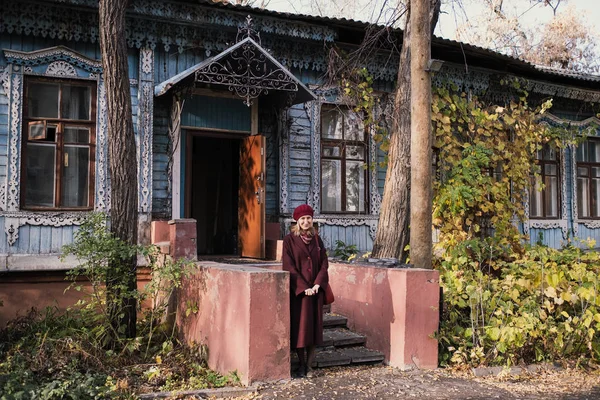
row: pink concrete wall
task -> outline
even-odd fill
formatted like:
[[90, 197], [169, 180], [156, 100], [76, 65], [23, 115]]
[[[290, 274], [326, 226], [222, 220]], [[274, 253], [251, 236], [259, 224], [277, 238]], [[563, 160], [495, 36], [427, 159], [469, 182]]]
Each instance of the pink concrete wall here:
[[170, 255], [175, 259], [184, 258], [188, 260], [197, 260], [197, 248], [196, 235], [197, 237], [196, 223], [196, 219], [177, 219], [168, 221], [170, 232], [169, 231], [170, 245]]
[[[65, 279], [66, 275], [64, 271], [50, 271], [46, 272], [14, 272], [0, 276], [0, 299], [4, 305], [0, 307], [0, 328], [5, 327], [7, 322], [19, 316], [26, 315], [33, 307], [40, 311], [49, 306], [56, 307], [60, 312], [71, 306], [83, 297], [84, 292], [79, 292], [74, 289], [65, 291], [71, 281]], [[149, 273], [144, 269], [138, 272], [138, 288], [142, 289], [149, 281]], [[80, 284], [86, 289], [91, 290], [91, 287], [87, 281], [81, 279]], [[149, 307], [149, 303], [142, 306]]]
[[437, 368], [437, 341], [431, 337], [438, 329], [439, 313], [439, 275], [437, 271], [418, 269], [394, 269], [331, 263], [329, 269], [330, 282], [335, 295], [335, 301], [332, 305], [332, 311], [348, 317], [350, 328], [367, 336], [367, 346], [384, 353], [386, 361], [389, 365], [405, 369], [415, 368]]
[[[247, 385], [257, 381], [285, 379], [290, 378], [289, 325], [289, 277], [286, 272], [208, 262], [198, 263], [198, 271], [185, 280], [179, 297], [178, 324], [182, 338], [188, 343], [199, 343], [207, 345], [209, 350], [209, 367], [222, 373], [228, 373], [236, 370], [242, 382]], [[197, 308], [197, 312], [186, 315], [186, 311], [191, 305]]]

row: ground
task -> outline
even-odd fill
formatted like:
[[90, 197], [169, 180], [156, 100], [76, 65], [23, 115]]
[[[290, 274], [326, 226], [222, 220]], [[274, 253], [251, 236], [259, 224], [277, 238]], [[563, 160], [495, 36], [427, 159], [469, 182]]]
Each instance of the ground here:
[[270, 399], [297, 399], [320, 400], [340, 399], [344, 400], [365, 399], [387, 399], [408, 398], [437, 400], [446, 399], [538, 399], [550, 400], [555, 399], [567, 400], [600, 399], [600, 371], [596, 370], [583, 371], [579, 369], [545, 370], [538, 373], [514, 376], [476, 378], [471, 372], [460, 372], [441, 369], [433, 371], [401, 371], [397, 369], [383, 366], [363, 366], [359, 367], [333, 368], [319, 371], [317, 377], [310, 379], [294, 379], [284, 382], [260, 385], [257, 393], [236, 398], [241, 400]]

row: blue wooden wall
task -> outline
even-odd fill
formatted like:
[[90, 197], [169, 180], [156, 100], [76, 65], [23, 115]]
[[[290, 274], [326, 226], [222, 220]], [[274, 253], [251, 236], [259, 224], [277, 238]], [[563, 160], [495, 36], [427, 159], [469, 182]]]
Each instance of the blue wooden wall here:
[[[79, 229], [77, 225], [71, 225], [56, 227], [52, 226], [34, 225], [25, 224], [18, 228], [18, 238], [13, 246], [9, 246], [6, 235], [0, 235], [0, 254], [59, 254], [63, 245], [72, 242], [74, 233]], [[98, 44], [79, 42], [75, 42], [30, 36], [20, 36], [3, 33], [0, 37], [0, 49], [9, 49], [29, 52], [62, 45], [91, 59], [99, 60], [101, 56]], [[7, 154], [7, 144], [9, 133], [9, 113], [8, 96], [4, 93], [4, 89], [0, 86], [0, 182], [6, 179], [8, 161]], [[128, 57], [129, 67], [129, 77], [132, 81], [130, 88], [134, 126], [137, 141], [137, 134], [138, 128], [136, 123], [138, 114], [138, 88], [137, 84], [139, 65], [138, 49], [130, 49]], [[3, 54], [0, 50], [0, 66], [5, 67], [7, 62]], [[5, 217], [0, 215], [0, 227], [4, 228]]]
[[225, 130], [241, 131], [250, 132], [251, 128], [251, 114], [250, 107], [246, 106], [241, 98], [237, 99], [218, 97], [212, 97], [195, 95], [185, 101], [184, 108], [182, 114], [182, 127], [207, 128], [213, 128]]

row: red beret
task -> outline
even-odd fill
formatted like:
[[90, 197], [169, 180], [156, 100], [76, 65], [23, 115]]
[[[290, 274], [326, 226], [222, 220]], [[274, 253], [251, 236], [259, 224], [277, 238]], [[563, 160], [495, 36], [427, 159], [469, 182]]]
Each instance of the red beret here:
[[308, 215], [312, 216], [314, 215], [314, 211], [311, 206], [310, 206], [306, 204], [303, 204], [297, 207], [296, 207], [293, 213], [293, 219], [297, 221], [302, 217]]

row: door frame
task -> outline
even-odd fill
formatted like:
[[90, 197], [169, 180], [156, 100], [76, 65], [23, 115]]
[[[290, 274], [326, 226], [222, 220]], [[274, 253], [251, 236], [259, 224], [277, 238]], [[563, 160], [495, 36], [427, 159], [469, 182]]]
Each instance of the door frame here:
[[185, 143], [185, 165], [184, 208], [184, 218], [191, 218], [191, 199], [192, 177], [192, 168], [193, 140], [195, 138], [210, 138], [236, 140], [242, 141], [242, 140], [250, 135], [247, 131], [234, 131], [206, 128], [199, 128], [185, 127], [186, 138]]

